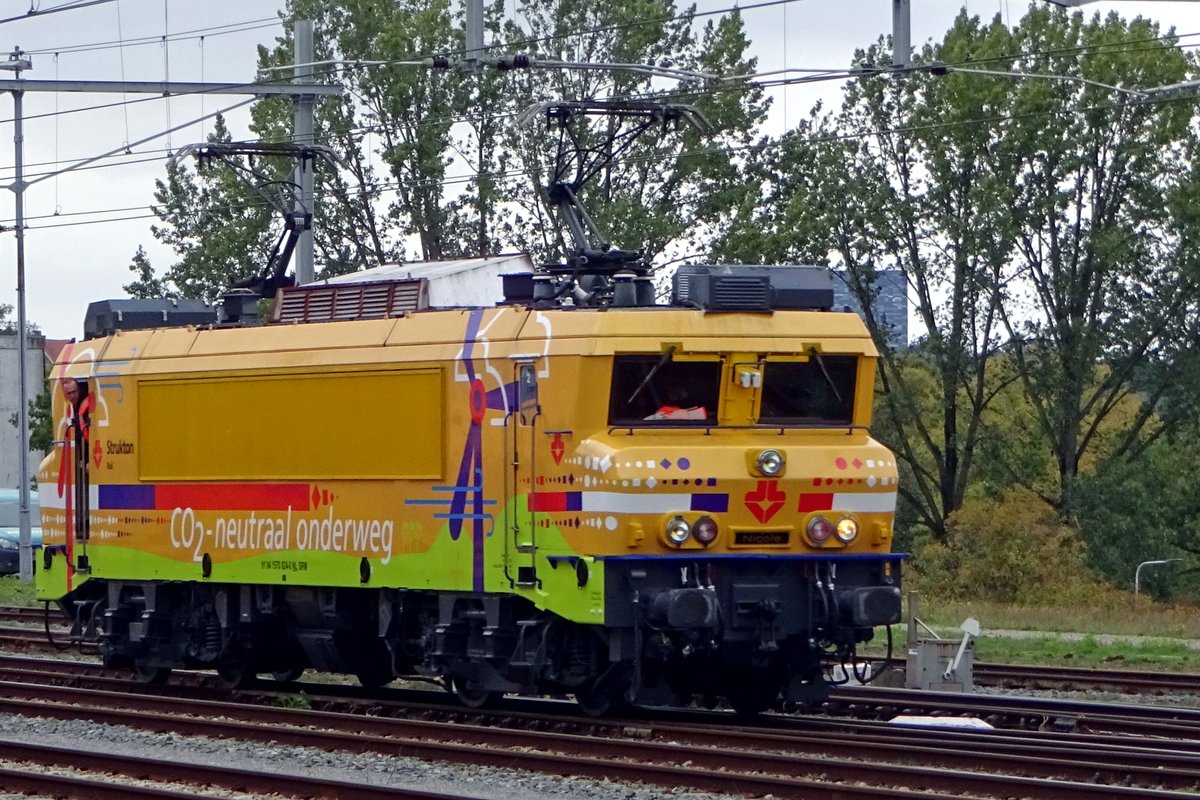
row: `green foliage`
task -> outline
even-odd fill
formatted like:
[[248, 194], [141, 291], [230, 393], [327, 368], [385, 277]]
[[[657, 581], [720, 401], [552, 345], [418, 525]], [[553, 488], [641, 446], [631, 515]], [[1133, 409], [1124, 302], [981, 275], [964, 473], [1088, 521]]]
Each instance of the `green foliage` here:
[[[11, 335], [17, 333], [17, 320], [9, 316], [13, 311], [14, 307], [10, 304], [0, 304], [0, 335]], [[27, 322], [26, 327], [26, 333], [29, 335], [41, 335], [40, 328], [35, 324]]]
[[51, 390], [47, 387], [33, 399], [29, 401], [30, 449], [35, 452], [48, 453], [53, 446], [54, 436], [51, 397]]
[[[293, 63], [291, 20], [314, 19], [318, 60], [410, 62], [337, 72], [317, 79], [336, 80], [348, 88], [342, 102], [318, 103], [316, 124], [318, 140], [336, 150], [347, 167], [339, 171], [323, 164], [317, 174], [316, 247], [330, 274], [371, 266], [406, 255], [402, 237], [413, 235], [419, 242], [419, 256], [427, 260], [459, 255], [446, 233], [454, 225], [455, 205], [444, 183], [452, 154], [451, 126], [465, 110], [466, 76], [458, 73], [440, 73], [412, 67], [411, 62], [433, 54], [463, 50], [462, 32], [453, 27], [447, 0], [403, 0], [383, 5], [362, 0], [330, 2], [295, 0], [288, 3], [287, 36], [272, 50], [259, 53], [263, 66]], [[291, 103], [277, 99], [258, 102], [254, 110], [254, 130], [268, 140], [288, 140], [292, 126]], [[381, 160], [391, 179], [387, 184], [377, 179], [372, 160]]]
[[284, 709], [311, 710], [312, 707], [311, 700], [304, 692], [297, 693], [283, 693], [272, 696], [269, 701], [270, 705]]
[[[30, 452], [43, 453], [49, 451], [53, 444], [53, 422], [51, 414], [51, 400], [50, 391], [47, 387], [38, 395], [28, 401], [29, 446]], [[20, 424], [18, 414], [14, 412], [9, 416], [9, 423], [16, 429]]]
[[[646, 133], [580, 194], [598, 228], [613, 238], [604, 244], [643, 251], [651, 263], [673, 247], [691, 253], [706, 246], [705, 231], [725, 224], [748, 187], [742, 151], [753, 139], [768, 107], [761, 90], [742, 80], [708, 82], [693, 89], [671, 89], [643, 74], [627, 70], [601, 71], [541, 70], [512, 77], [508, 107], [514, 112], [548, 100], [655, 100], [693, 105], [715, 127], [709, 135], [685, 125], [666, 135]], [[528, 40], [531, 51], [539, 58], [580, 62], [636, 64], [661, 63], [666, 53], [673, 68], [706, 71], [720, 76], [753, 73], [756, 63], [744, 55], [748, 47], [740, 14], [732, 14], [694, 33], [693, 9], [679, 10], [671, 0], [625, 0], [601, 4], [573, 0], [561, 3], [538, 0], [521, 4], [521, 28], [510, 22], [504, 31], [510, 41]], [[511, 155], [513, 167], [501, 185], [510, 201], [501, 211], [501, 232], [518, 249], [533, 253], [536, 262], [560, 259], [570, 248], [543, 188], [550, 182], [560, 136], [540, 119], [528, 126], [508, 126], [501, 131], [501, 151]], [[583, 144], [596, 147], [613, 127], [611, 119], [578, 124]], [[574, 178], [573, 166], [564, 177]]]
[[133, 298], [146, 299], [165, 297], [168, 293], [164, 281], [156, 276], [143, 247], [139, 245], [128, 269], [135, 274], [136, 279], [130, 283], [123, 286], [123, 290]]
[[1200, 597], [1200, 496], [1195, 489], [1195, 431], [1176, 439], [1159, 439], [1135, 461], [1118, 461], [1101, 473], [1081, 476], [1077, 488], [1079, 525], [1087, 545], [1088, 564], [1113, 584], [1131, 588], [1137, 567], [1142, 561], [1179, 558], [1184, 561], [1147, 570], [1142, 577], [1142, 590], [1157, 598]]
[[998, 501], [987, 499], [970, 499], [950, 518], [946, 540], [927, 543], [916, 552], [914, 588], [924, 593], [952, 599], [1032, 603], [1086, 603], [1098, 587], [1085, 568], [1083, 545], [1076, 530], [1060, 522], [1053, 509], [1025, 489], [1011, 489]]

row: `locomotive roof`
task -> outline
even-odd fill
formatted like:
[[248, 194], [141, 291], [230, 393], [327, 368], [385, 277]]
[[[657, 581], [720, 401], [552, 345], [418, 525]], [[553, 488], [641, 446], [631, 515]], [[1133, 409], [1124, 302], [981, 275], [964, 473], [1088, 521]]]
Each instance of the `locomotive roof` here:
[[122, 368], [120, 372], [289, 367], [316, 365], [446, 361], [459, 357], [470, 317], [479, 314], [482, 320], [476, 341], [492, 345], [510, 342], [505, 348], [513, 354], [604, 356], [624, 352], [660, 353], [665, 343], [676, 343], [680, 352], [805, 352], [814, 347], [821, 351], [876, 356], [876, 349], [861, 318], [850, 312], [778, 311], [771, 313], [712, 313], [675, 307], [596, 310], [538, 310], [512, 305], [481, 309], [428, 310], [388, 319], [241, 327], [182, 327], [124, 331], [76, 345], [74, 362], [65, 373], [84, 378], [91, 367], [78, 357], [82, 350], [92, 349], [96, 361], [133, 362], [141, 366]]

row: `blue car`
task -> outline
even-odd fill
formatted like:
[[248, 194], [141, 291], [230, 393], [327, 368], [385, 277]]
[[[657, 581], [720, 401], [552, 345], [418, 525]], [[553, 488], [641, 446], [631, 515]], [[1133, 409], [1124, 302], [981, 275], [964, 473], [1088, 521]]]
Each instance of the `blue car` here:
[[[19, 497], [17, 489], [0, 489], [0, 576], [19, 573]], [[36, 492], [29, 492], [30, 522], [35, 566], [42, 542], [39, 497]]]

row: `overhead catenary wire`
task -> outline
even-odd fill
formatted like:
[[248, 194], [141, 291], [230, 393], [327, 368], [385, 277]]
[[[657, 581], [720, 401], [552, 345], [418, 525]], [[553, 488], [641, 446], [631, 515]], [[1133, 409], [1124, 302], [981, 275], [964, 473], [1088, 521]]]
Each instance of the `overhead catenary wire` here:
[[[427, 121], [425, 125], [443, 125], [450, 124], [457, 121], [466, 121], [466, 116], [457, 115], [453, 115], [448, 118]], [[347, 132], [353, 136], [379, 131], [382, 126], [361, 126]], [[1188, 101], [1188, 97], [1155, 97], [1152, 102]], [[939, 126], [948, 126], [961, 125], [961, 122], [946, 122], [946, 124], [932, 124], [923, 127], [930, 128], [935, 128]], [[96, 168], [112, 168], [125, 166], [124, 162], [120, 163], [106, 164]], [[809, 82], [810, 78], [797, 79], [792, 82], [776, 82], [775, 85], [790, 83], [802, 83]], [[127, 163], [144, 163], [147, 161], [157, 161], [157, 158], [136, 158], [138, 160]], [[54, 173], [35, 173], [30, 175], [37, 180], [38, 176], [52, 174]], [[1088, 109], [1104, 108], [1102, 103], [1097, 106], [1088, 107]], [[162, 152], [169, 155], [169, 151], [156, 150], [144, 152]], [[332, 138], [326, 138], [324, 142], [331, 142]], [[898, 132], [906, 129], [904, 128], [895, 128]], [[863, 136], [870, 136], [870, 132], [866, 132]], [[35, 164], [35, 166], [44, 166], [44, 164]], [[731, 151], [728, 155], [733, 155]]]
[[[790, 68], [782, 72], [808, 73], [814, 77], [807, 78], [771, 80], [751, 84], [763, 88], [785, 87], [820, 80], [841, 80], [857, 77], [854, 67], [844, 68]], [[491, 46], [487, 49], [508, 48], [525, 44], [579, 36], [665, 21], [676, 21], [690, 17], [686, 13], [670, 17], [650, 18], [538, 38], [529, 38]], [[1079, 53], [1103, 47], [1118, 49], [1127, 43], [1099, 43], [1090, 45], [1046, 51], [1031, 51], [944, 63], [948, 67], [963, 67], [1037, 55]], [[434, 55], [421, 56], [417, 61], [406, 59], [359, 62], [351, 61], [339, 67], [325, 70], [318, 76], [330, 77], [346, 70], [374, 66], [392, 66], [400, 64], [415, 64]], [[732, 6], [691, 14], [691, 18], [716, 15], [735, 11], [742, 12], [804, 1], [800, 0], [767, 0], [761, 3], [739, 6]], [[122, 103], [108, 103], [27, 116], [27, 120], [43, 118], [56, 113], [66, 114], [117, 107]], [[1169, 34], [1131, 41], [1132, 45], [1200, 36], [1200, 32], [1185, 34]], [[751, 80], [756, 77], [780, 74], [779, 70], [722, 77], [727, 81]], [[122, 101], [129, 104], [150, 102], [163, 99], [161, 96]], [[162, 44], [165, 37], [147, 37], [147, 43], [153, 41]], [[227, 85], [252, 86], [255, 82], [234, 82]], [[171, 96], [185, 96], [198, 93], [179, 93]], [[70, 48], [59, 48], [58, 52], [68, 52]], [[709, 87], [709, 91], [716, 91], [716, 87]], [[0, 123], [13, 121], [0, 119]], [[196, 31], [216, 30], [211, 28]], [[45, 52], [34, 50], [29, 53]]]
[[[797, 85], [832, 80], [844, 80], [863, 76], [847, 72], [837, 72], [792, 68], [787, 72], [801, 72], [801, 77], [761, 81], [747, 80], [755, 75], [769, 76], [784, 72], [779, 70], [735, 77], [745, 83], [724, 86], [718, 85], [672, 93], [675, 99], [697, 98], [725, 91], [743, 91], [747, 88], [768, 88]], [[428, 119], [417, 127], [422, 128], [456, 124], [470, 121], [475, 115], [464, 113]], [[379, 132], [385, 126], [379, 125], [365, 125], [338, 132], [338, 135], [360, 135]], [[120, 102], [66, 110], [59, 113], [67, 114], [120, 106]], [[624, 96], [619, 99], [643, 99], [664, 95], [659, 92]], [[154, 96], [127, 101], [131, 104], [149, 102], [162, 99]], [[58, 162], [33, 162], [30, 167], [56, 166]], [[970, 60], [939, 65], [948, 68], [963, 64], [975, 63]], [[515, 116], [517, 112], [507, 112], [493, 116], [498, 119]], [[142, 151], [134, 155], [159, 152], [169, 156], [170, 148], [159, 151]], [[918, 65], [908, 71], [917, 72], [928, 69], [930, 65]], [[27, 115], [24, 119], [34, 119], [52, 116], [51, 114]], [[1020, 77], [1014, 73], [1002, 73], [997, 70], [996, 75]], [[1067, 76], [1049, 76], [1061, 80], [1075, 80]], [[130, 163], [143, 163], [147, 159], [140, 158]], [[116, 163], [105, 167], [120, 167], [124, 164]], [[326, 137], [325, 142], [333, 141], [333, 137]], [[244, 86], [251, 86], [254, 84], [240, 84]]]
[[[721, 91], [742, 90], [747, 87], [770, 88], [795, 85], [828, 80], [843, 80], [860, 76], [849, 69], [844, 70], [791, 68], [786, 70], [778, 70], [727, 77], [727, 81], [746, 81], [735, 86], [723, 87], [718, 85], [706, 87], [703, 94], [711, 94]], [[163, 98], [151, 96], [113, 103], [100, 104], [42, 114], [26, 115], [25, 119], [39, 119], [61, 114], [71, 114], [156, 101]], [[947, 62], [941, 66], [952, 68], [995, 61], [1000, 57], [992, 57], [985, 59], [969, 59], [957, 62]], [[765, 77], [787, 72], [801, 73], [805, 77], [760, 81], [752, 81], [756, 77]], [[467, 121], [468, 115], [455, 115], [453, 122]], [[444, 124], [444, 118], [429, 121], [430, 125]], [[324, 76], [336, 74], [340, 69], [325, 70]], [[917, 65], [912, 71], [927, 69], [928, 65]], [[252, 87], [253, 83], [229, 84]], [[378, 127], [373, 129], [364, 127], [363, 131], [377, 131]], [[1137, 40], [1138, 44], [1154, 40]], [[0, 119], [0, 123], [13, 121]], [[1186, 36], [1196, 36], [1200, 34], [1187, 34]], [[693, 97], [699, 93], [692, 92]]]
[[[281, 20], [275, 16], [182, 31], [175, 34], [168, 34], [167, 38], [174, 43], [206, 36], [210, 38], [281, 26]], [[127, 39], [119, 32], [117, 40], [112, 40], [74, 45], [66, 45], [50, 48], [32, 49], [25, 52], [31, 55], [41, 55], [57, 52], [66, 54], [90, 52], [160, 44], [162, 35], [136, 37]]]
[[0, 24], [19, 21], [61, 12], [74, 10], [109, 3], [115, 0], [77, 0], [57, 6], [53, 6], [41, 9], [32, 8], [24, 14], [0, 19]]
[[[815, 144], [825, 141], [842, 141], [908, 134], [917, 132], [1039, 118], [1056, 115], [1059, 109], [1015, 115], [997, 115], [956, 121], [894, 127], [880, 130], [865, 130], [839, 134], [814, 136], [801, 140], [807, 144]], [[795, 139], [784, 141], [783, 139], [737, 147], [712, 148], [675, 155], [674, 158], [693, 158], [716, 154], [730, 156], [737, 154], [774, 148], [795, 143]], [[493, 180], [498, 180], [535, 177], [535, 170], [523, 169], [481, 175], [470, 174], [436, 181], [443, 186], [463, 185], [483, 177]], [[158, 218], [153, 212], [102, 220], [84, 220], [31, 226], [27, 229], [45, 229], [106, 224], [131, 220]], [[401, 185], [397, 180], [371, 185], [364, 191], [351, 191], [351, 197], [397, 191]], [[1102, 103], [1070, 110], [1071, 114], [1082, 115], [1098, 110], [1113, 109], [1129, 103], [1122, 102]], [[664, 160], [656, 155], [628, 156], [618, 162], [623, 165], [650, 163]], [[222, 211], [235, 211], [267, 206], [261, 202], [218, 207]], [[1142, 103], [1162, 103], [1177, 102], [1176, 98], [1153, 98], [1135, 101]], [[433, 185], [433, 181], [404, 181], [409, 186]], [[80, 213], [119, 213], [126, 209], [114, 209]], [[51, 218], [52, 214], [38, 217], [27, 217], [26, 221]], [[0, 225], [7, 229], [12, 220], [3, 220]], [[330, 193], [319, 193], [318, 197], [328, 198]]]

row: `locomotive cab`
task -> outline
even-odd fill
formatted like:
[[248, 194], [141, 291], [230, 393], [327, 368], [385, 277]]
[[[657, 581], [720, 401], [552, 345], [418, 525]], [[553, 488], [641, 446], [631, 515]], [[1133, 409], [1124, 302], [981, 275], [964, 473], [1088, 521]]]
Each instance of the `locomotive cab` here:
[[[868, 340], [825, 336], [759, 342], [695, 341], [659, 342], [660, 353], [613, 352], [608, 396], [582, 402], [579, 417], [599, 411], [607, 426], [583, 440], [567, 463], [584, 473], [579, 499], [532, 495], [534, 509], [578, 506], [597, 535], [578, 545], [604, 565], [608, 650], [631, 654], [629, 667], [640, 702], [723, 697], [743, 711], [763, 710], [781, 698], [804, 705], [821, 700], [827, 692], [823, 672], [829, 661], [855, 662], [857, 645], [872, 638], [874, 627], [896, 623], [900, 618], [899, 558], [890, 554], [897, 474], [893, 455], [868, 436], [875, 355]], [[786, 331], [825, 330], [834, 322], [858, 322], [847, 315], [780, 311], [764, 325], [776, 326], [792, 315]], [[715, 327], [732, 320], [709, 319]]]

